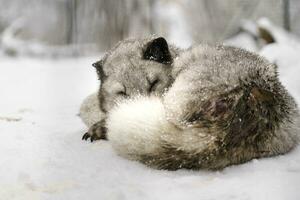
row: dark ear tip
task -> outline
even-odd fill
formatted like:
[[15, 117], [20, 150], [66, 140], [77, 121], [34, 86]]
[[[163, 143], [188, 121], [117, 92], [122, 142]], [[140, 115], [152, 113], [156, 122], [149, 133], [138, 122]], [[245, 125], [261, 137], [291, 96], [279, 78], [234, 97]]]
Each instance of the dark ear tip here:
[[92, 66], [96, 68], [96, 71], [98, 75], [98, 78], [101, 80], [105, 79], [106, 76], [103, 70], [103, 61], [101, 60], [99, 61], [98, 61], [92, 64]]
[[167, 41], [163, 37], [159, 37], [155, 39], [154, 39], [147, 44], [147, 47], [145, 51], [144, 50], [143, 58], [149, 60], [153, 60], [159, 62], [159, 63], [168, 64], [172, 63], [172, 57], [169, 51], [169, 49]]
[[163, 37], [159, 37], [153, 40], [154, 43], [155, 41], [158, 42], [166, 43], [167, 45], [167, 42], [165, 38]]
[[162, 49], [169, 50], [168, 45], [168, 44], [165, 38], [161, 37], [154, 39], [151, 41], [151, 45], [156, 46], [160, 46]]
[[102, 66], [103, 64], [102, 60], [98, 61], [92, 64], [93, 67], [98, 68]]

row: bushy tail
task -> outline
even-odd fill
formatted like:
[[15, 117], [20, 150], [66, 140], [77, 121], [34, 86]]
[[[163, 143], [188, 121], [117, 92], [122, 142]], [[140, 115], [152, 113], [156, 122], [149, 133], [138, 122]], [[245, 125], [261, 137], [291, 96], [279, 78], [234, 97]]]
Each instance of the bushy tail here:
[[205, 156], [207, 149], [214, 149], [214, 138], [209, 135], [202, 135], [194, 129], [190, 129], [183, 130], [178, 128], [167, 120], [163, 104], [160, 98], [156, 97], [140, 97], [135, 99], [125, 101], [119, 104], [110, 114], [107, 121], [108, 133], [108, 137], [114, 149], [122, 156], [132, 160], [137, 160], [155, 168], [165, 169], [192, 168], [196, 168], [198, 167], [191, 164], [200, 166], [199, 161]]
[[131, 158], [135, 158], [141, 156], [139, 155], [151, 154], [159, 149], [159, 145], [161, 137], [163, 137], [164, 133], [170, 129], [175, 129], [167, 121], [164, 115], [164, 109], [162, 104], [159, 98], [154, 97], [150, 98], [145, 98], [141, 97], [135, 99], [127, 100], [119, 104], [115, 109], [110, 112], [107, 122], [108, 132], [108, 139], [111, 141], [112, 145], [117, 152], [123, 156]]

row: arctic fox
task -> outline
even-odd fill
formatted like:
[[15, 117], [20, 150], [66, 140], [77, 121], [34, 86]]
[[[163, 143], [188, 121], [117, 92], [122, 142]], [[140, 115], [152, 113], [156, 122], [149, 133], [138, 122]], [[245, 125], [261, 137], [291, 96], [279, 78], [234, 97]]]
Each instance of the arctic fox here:
[[265, 59], [253, 53], [234, 47], [200, 45], [189, 49], [179, 55], [172, 65], [172, 75], [174, 82], [162, 97], [138, 97], [125, 101], [114, 108], [108, 117], [107, 125], [108, 129], [108, 138], [117, 152], [124, 157], [142, 162], [149, 166], [160, 169], [176, 170], [181, 168], [194, 169], [221, 169], [229, 165], [244, 163], [254, 158], [267, 157], [286, 153], [295, 147], [299, 141], [300, 119], [296, 103], [279, 81], [276, 66], [270, 63]]
[[[156, 38], [154, 36], [144, 39], [128, 39], [120, 42], [99, 61], [93, 64], [96, 69], [101, 82], [98, 96], [99, 108], [95, 107], [94, 95], [87, 100], [88, 104], [82, 108], [81, 116], [86, 116], [86, 111], [93, 109], [97, 112], [93, 112], [94, 118], [100, 117], [99, 121], [91, 120], [87, 123], [93, 122], [94, 124], [90, 126], [88, 132], [83, 135], [82, 139], [86, 140], [90, 138], [91, 141], [102, 139], [106, 139], [106, 134], [107, 130], [106, 125], [106, 114], [115, 106], [118, 101], [125, 98], [129, 98], [136, 95], [148, 95], [153, 94], [158, 95], [162, 95], [165, 91], [174, 81], [171, 75], [171, 65], [181, 50], [175, 46], [169, 45], [163, 37]], [[100, 110], [101, 115], [97, 114]]]

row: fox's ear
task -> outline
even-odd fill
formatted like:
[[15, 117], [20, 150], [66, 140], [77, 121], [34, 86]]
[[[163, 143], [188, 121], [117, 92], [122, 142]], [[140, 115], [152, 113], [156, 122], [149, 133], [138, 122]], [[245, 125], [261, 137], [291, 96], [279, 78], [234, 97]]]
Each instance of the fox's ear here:
[[95, 67], [98, 75], [98, 79], [102, 81], [105, 79], [106, 75], [104, 74], [103, 67], [103, 62], [101, 59], [100, 61], [93, 63], [92, 66]]
[[161, 37], [154, 39], [148, 43], [144, 52], [143, 53], [143, 58], [148, 60], [152, 60], [157, 62], [165, 64], [169, 64], [172, 63], [172, 57], [170, 53], [167, 41], [162, 37]]

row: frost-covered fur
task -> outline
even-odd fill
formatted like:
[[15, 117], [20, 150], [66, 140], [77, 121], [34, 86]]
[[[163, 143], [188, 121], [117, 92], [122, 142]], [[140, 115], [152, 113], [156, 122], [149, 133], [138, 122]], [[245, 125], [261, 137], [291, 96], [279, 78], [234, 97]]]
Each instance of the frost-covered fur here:
[[151, 37], [140, 39], [128, 39], [120, 42], [111, 50], [107, 52], [101, 60], [93, 64], [97, 71], [101, 83], [98, 94], [98, 101], [100, 110], [102, 114], [101, 119], [92, 125], [88, 123], [89, 131], [83, 135], [83, 139], [91, 139], [91, 141], [99, 139], [106, 139], [106, 134], [107, 130], [106, 125], [106, 114], [115, 106], [116, 102], [124, 98], [130, 98], [136, 95], [147, 95], [151, 94], [162, 95], [165, 91], [172, 83], [174, 81], [171, 75], [171, 65], [175, 56], [176, 58], [181, 50], [176, 47], [171, 45], [169, 46], [164, 38], [151, 36]]
[[147, 97], [143, 96], [139, 96], [122, 102], [114, 109], [110, 113], [108, 118], [107, 125], [109, 132], [108, 138], [116, 151], [121, 155], [130, 159], [139, 160], [151, 155], [154, 155], [162, 151], [169, 145], [176, 146], [182, 150], [192, 150], [193, 145], [196, 144], [198, 152], [208, 148], [208, 145], [216, 138], [210, 134], [200, 133], [195, 129], [185, 128], [187, 129], [180, 129], [173, 124], [169, 122], [165, 114], [165, 109], [161, 98], [156, 96]]
[[199, 169], [220, 169], [229, 165], [242, 163], [255, 158], [271, 156], [286, 153], [295, 147], [299, 140], [299, 112], [293, 99], [279, 81], [275, 66], [259, 56], [237, 48], [220, 46], [211, 46], [202, 45], [186, 50], [174, 63], [173, 74], [175, 81], [164, 97], [146, 97], [125, 101], [113, 109], [108, 119], [108, 136], [113, 146], [119, 154], [133, 160], [137, 160], [155, 168], [175, 170], [180, 168]]
[[[300, 120], [298, 108], [295, 102], [279, 81], [276, 67], [265, 59], [257, 55], [238, 48], [219, 46], [200, 45], [189, 49], [179, 55], [173, 62], [171, 68], [171, 85], [164, 85], [167, 92], [163, 95], [160, 93], [138, 92], [115, 101], [108, 114], [106, 126], [108, 130], [108, 138], [119, 154], [130, 159], [139, 161], [156, 168], [174, 170], [182, 168], [195, 169], [221, 169], [229, 165], [242, 163], [255, 158], [265, 157], [283, 154], [294, 148], [299, 141], [299, 132]], [[139, 88], [142, 82], [130, 78], [131, 86]], [[129, 71], [131, 76], [140, 71]], [[153, 52], [157, 52], [156, 46]]]
[[118, 152], [124, 156], [133, 156], [137, 158], [136, 156], [150, 154], [157, 151], [160, 147], [160, 141], [165, 135], [165, 133], [172, 133], [177, 130], [174, 126], [167, 121], [165, 115], [164, 107], [159, 97], [144, 97], [140, 96], [133, 99], [130, 99], [120, 103], [118, 107], [110, 112], [107, 123], [107, 126], [110, 132], [108, 138], [111, 142], [113, 146]]

